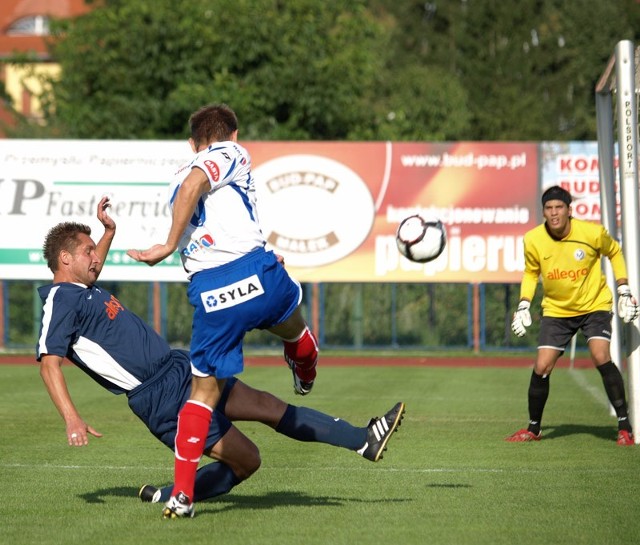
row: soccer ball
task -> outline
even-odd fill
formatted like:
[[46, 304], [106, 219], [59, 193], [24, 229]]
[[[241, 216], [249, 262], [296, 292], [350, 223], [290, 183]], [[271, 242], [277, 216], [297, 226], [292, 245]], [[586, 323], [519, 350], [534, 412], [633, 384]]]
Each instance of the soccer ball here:
[[400, 223], [396, 233], [396, 241], [398, 249], [403, 256], [412, 261], [422, 263], [430, 262], [440, 256], [446, 245], [446, 231], [444, 226], [440, 220], [426, 220], [421, 215], [417, 214], [406, 218]]

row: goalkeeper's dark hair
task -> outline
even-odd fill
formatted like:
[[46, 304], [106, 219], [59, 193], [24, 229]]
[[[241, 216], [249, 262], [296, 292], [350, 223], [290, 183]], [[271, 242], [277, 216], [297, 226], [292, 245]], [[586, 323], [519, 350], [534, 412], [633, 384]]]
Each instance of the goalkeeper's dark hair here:
[[213, 104], [202, 107], [191, 115], [189, 121], [189, 125], [191, 136], [197, 148], [202, 145], [207, 145], [212, 142], [221, 142], [231, 140], [232, 135], [238, 128], [238, 121], [236, 115], [232, 109], [225, 104]]
[[552, 200], [559, 200], [563, 202], [568, 206], [570, 206], [572, 201], [572, 196], [568, 191], [561, 187], [556, 185], [548, 188], [542, 195], [541, 201], [543, 208], [547, 201]]
[[63, 222], [50, 229], [45, 238], [43, 246], [43, 255], [49, 269], [54, 273], [58, 271], [58, 258], [62, 250], [73, 253], [79, 244], [78, 235], [82, 233], [90, 236], [91, 232], [91, 228], [87, 225], [74, 222]]

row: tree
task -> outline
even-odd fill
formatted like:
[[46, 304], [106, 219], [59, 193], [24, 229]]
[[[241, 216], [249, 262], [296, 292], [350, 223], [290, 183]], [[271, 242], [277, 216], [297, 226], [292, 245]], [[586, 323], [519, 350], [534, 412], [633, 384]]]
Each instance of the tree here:
[[635, 40], [638, 36], [640, 4], [634, 0], [603, 2], [599, 0], [506, 0], [408, 1], [376, 0], [377, 12], [393, 14], [397, 27], [394, 36], [394, 56], [404, 65], [419, 65], [444, 69], [465, 90], [470, 119], [469, 130], [460, 130], [457, 139], [480, 140], [571, 140], [594, 139], [596, 135], [594, 87], [617, 42], [624, 39]]
[[467, 93], [458, 80], [441, 68], [414, 65], [388, 67], [388, 76], [381, 89], [382, 93], [371, 103], [374, 112], [373, 125], [352, 130], [351, 135], [354, 139], [402, 141], [455, 141], [468, 132], [470, 123]]
[[63, 68], [60, 78], [46, 81], [49, 90], [43, 97], [46, 115], [44, 127], [24, 120], [14, 136], [49, 136], [83, 138], [183, 138], [186, 118], [197, 106], [214, 101], [229, 102], [240, 115], [243, 139], [490, 140], [574, 140], [595, 138], [594, 86], [618, 40], [638, 38], [640, 4], [635, 0], [604, 2], [600, 0], [431, 0], [336, 0], [332, 2], [260, 0], [182, 0], [103, 0], [99, 7], [81, 18], [55, 22], [51, 53]]
[[257, 0], [172, 1], [168, 0], [111, 0], [80, 18], [55, 22], [51, 53], [63, 68], [61, 77], [47, 81], [49, 91], [43, 98], [47, 134], [71, 138], [183, 138], [188, 115], [199, 106], [212, 102], [228, 102], [237, 112], [241, 121], [243, 139], [344, 139], [352, 128], [372, 116], [366, 99], [377, 86], [384, 60], [386, 33], [368, 11], [363, 0], [340, 0], [336, 2]]
[[416, 0], [373, 0], [370, 5], [378, 20], [387, 28], [390, 35], [382, 83], [372, 104], [374, 112], [373, 125], [363, 128], [355, 138], [374, 140], [450, 141], [463, 139], [469, 134], [471, 118], [469, 111], [468, 94], [454, 68], [444, 61], [455, 57], [440, 49], [446, 46], [446, 26], [431, 27], [432, 16], [437, 10], [435, 4]]
[[518, 10], [497, 1], [478, 3], [470, 2], [465, 13], [465, 29], [459, 39], [461, 78], [470, 94], [477, 132], [474, 137], [480, 139], [578, 140], [595, 138], [594, 90], [596, 81], [604, 68], [616, 42], [625, 35], [634, 35], [623, 22], [625, 18], [621, 3], [601, 2], [597, 0], [580, 0], [575, 2], [527, 0], [518, 3]]

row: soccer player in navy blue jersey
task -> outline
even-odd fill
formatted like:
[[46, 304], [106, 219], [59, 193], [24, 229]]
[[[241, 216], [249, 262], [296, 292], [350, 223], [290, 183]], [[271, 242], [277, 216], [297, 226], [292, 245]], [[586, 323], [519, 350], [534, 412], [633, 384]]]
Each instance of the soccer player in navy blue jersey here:
[[[104, 233], [96, 245], [92, 239], [89, 226], [72, 222], [60, 223], [48, 232], [44, 245], [44, 256], [54, 276], [52, 284], [38, 288], [43, 304], [42, 322], [37, 347], [37, 358], [40, 363], [40, 373], [52, 400], [65, 422], [68, 443], [73, 446], [87, 445], [89, 436], [101, 437], [100, 433], [82, 419], [69, 393], [61, 366], [65, 357], [113, 394], [126, 394], [131, 409], [145, 424], [154, 436], [174, 450], [179, 412], [189, 397], [191, 388], [191, 360], [188, 352], [174, 349], [139, 317], [130, 311], [114, 296], [96, 284], [116, 230], [115, 221], [108, 215], [109, 199], [104, 196], [98, 204], [97, 217], [104, 227]], [[399, 425], [404, 412], [404, 403], [398, 403], [384, 416], [372, 419], [367, 427], [358, 427], [309, 408], [292, 406], [266, 392], [256, 390], [233, 377], [227, 380], [211, 420], [205, 439], [204, 454], [221, 462], [203, 465], [196, 473], [193, 501], [199, 501], [225, 493], [255, 472], [261, 463], [258, 448], [230, 421], [254, 421], [261, 422], [296, 440], [318, 442], [353, 450], [369, 460], [376, 461], [381, 458], [391, 434]], [[170, 499], [173, 484], [160, 489], [145, 484], [139, 494], [142, 501], [165, 502]], [[183, 516], [194, 516], [192, 509]]]

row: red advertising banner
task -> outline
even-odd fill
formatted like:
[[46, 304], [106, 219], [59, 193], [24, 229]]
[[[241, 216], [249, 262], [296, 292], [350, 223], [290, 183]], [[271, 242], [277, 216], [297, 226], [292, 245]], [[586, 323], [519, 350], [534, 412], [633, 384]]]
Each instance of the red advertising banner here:
[[[539, 221], [540, 160], [538, 143], [240, 142], [251, 152], [260, 218], [269, 247], [285, 257], [287, 267], [300, 282], [520, 282], [523, 267], [522, 236]], [[95, 216], [95, 205], [103, 194], [112, 198], [110, 213], [118, 225], [102, 280], [125, 281], [187, 281], [177, 252], [152, 269], [134, 261], [125, 254], [128, 248], [145, 248], [165, 239], [169, 226], [168, 179], [192, 153], [185, 141], [76, 141], [54, 140], [26, 141], [9, 139], [0, 141], [0, 160], [3, 166], [0, 188], [0, 279], [47, 279], [51, 276], [40, 251], [45, 233], [58, 222], [71, 220], [89, 224], [99, 234], [102, 228]], [[402, 257], [395, 245], [395, 232], [402, 219], [416, 213], [441, 220], [447, 228], [448, 242], [444, 253], [430, 264], [416, 264]], [[546, 170], [552, 173], [557, 153], [547, 153]]]
[[[271, 248], [284, 256], [289, 271], [301, 282], [382, 282], [520, 282], [523, 268], [522, 239], [525, 232], [537, 224], [538, 192], [538, 145], [533, 143], [422, 143], [253, 142], [245, 144], [251, 153], [258, 187], [260, 218]], [[399, 254], [395, 242], [395, 232], [401, 220], [414, 212], [440, 219], [447, 228], [448, 242], [444, 253], [432, 263], [420, 264], [410, 262]]]

